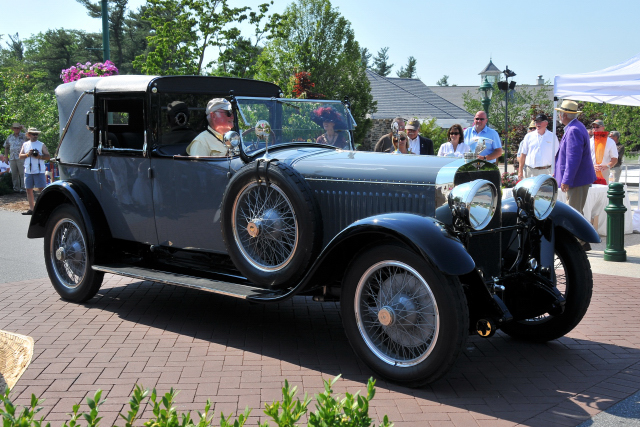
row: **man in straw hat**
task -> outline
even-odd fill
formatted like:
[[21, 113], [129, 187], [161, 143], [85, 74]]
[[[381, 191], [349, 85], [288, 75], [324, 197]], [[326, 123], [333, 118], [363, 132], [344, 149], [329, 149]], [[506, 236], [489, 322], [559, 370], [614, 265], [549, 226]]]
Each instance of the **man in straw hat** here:
[[579, 113], [577, 102], [565, 99], [557, 109], [558, 118], [565, 126], [563, 135], [556, 158], [555, 167], [555, 177], [562, 191], [567, 193], [567, 203], [582, 214], [590, 185], [595, 181], [596, 177], [591, 155], [589, 136], [587, 129], [577, 118]]
[[24, 143], [20, 152], [20, 158], [24, 159], [25, 175], [25, 187], [27, 192], [27, 196], [29, 204], [29, 210], [23, 213], [23, 215], [32, 215], [35, 206], [34, 193], [33, 189], [36, 188], [41, 192], [46, 185], [46, 181], [45, 174], [46, 170], [44, 161], [51, 159], [47, 148], [38, 138], [41, 132], [35, 128], [31, 127], [27, 131], [28, 141]]
[[20, 123], [14, 122], [11, 127], [12, 133], [6, 140], [4, 144], [5, 154], [7, 156], [11, 171], [14, 192], [25, 192], [24, 181], [24, 161], [18, 157], [23, 144], [28, 139], [23, 131], [23, 127]]

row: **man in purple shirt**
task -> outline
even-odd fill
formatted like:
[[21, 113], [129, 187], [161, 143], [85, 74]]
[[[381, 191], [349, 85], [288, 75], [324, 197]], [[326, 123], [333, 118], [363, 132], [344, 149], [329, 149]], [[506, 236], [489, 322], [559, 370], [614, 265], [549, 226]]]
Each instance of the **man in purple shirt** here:
[[561, 105], [557, 108], [559, 120], [565, 125], [564, 132], [556, 158], [555, 167], [555, 177], [562, 191], [567, 193], [567, 203], [582, 214], [586, 200], [589, 188], [596, 178], [593, 163], [591, 157], [590, 142], [588, 132], [583, 124], [576, 119], [579, 113], [577, 103], [569, 100], [564, 100]]

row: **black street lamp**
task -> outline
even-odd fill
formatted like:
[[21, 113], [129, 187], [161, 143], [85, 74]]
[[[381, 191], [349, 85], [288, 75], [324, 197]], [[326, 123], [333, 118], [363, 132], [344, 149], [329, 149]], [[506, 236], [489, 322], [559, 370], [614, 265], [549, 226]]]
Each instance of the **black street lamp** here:
[[505, 81], [498, 82], [498, 89], [505, 92], [505, 131], [504, 138], [505, 158], [504, 171], [507, 172], [508, 158], [508, 107], [509, 91], [515, 90], [516, 82], [514, 81], [509, 82], [508, 78], [516, 76], [516, 73], [511, 70], [510, 71], [507, 65], [505, 69], [502, 73], [505, 75]]
[[488, 80], [485, 75], [484, 81], [478, 90], [484, 93], [484, 96], [481, 101], [484, 110], [487, 116], [487, 123], [489, 116], [489, 109], [493, 92], [493, 86]]

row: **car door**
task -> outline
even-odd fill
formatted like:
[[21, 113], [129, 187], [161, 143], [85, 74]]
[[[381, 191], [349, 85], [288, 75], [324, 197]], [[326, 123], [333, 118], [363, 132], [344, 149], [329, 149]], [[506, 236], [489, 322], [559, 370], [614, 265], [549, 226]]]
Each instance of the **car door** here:
[[103, 97], [98, 100], [100, 115], [99, 153], [94, 171], [98, 176], [100, 187], [100, 202], [108, 222], [112, 236], [116, 238], [149, 244], [157, 244], [157, 239], [153, 209], [153, 196], [149, 157], [146, 152], [146, 129], [143, 94], [136, 96]]
[[156, 153], [152, 159], [154, 175], [154, 203], [156, 218], [158, 242], [162, 246], [218, 253], [226, 253], [220, 226], [222, 197], [229, 181], [230, 159], [226, 157], [199, 158], [184, 156], [163, 156]]

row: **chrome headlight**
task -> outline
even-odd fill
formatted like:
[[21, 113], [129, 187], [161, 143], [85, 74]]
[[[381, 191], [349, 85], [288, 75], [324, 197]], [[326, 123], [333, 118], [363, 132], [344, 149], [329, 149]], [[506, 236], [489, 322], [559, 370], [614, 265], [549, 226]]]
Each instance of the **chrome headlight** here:
[[452, 189], [448, 198], [449, 206], [454, 217], [462, 220], [468, 226], [475, 230], [480, 230], [487, 226], [495, 213], [498, 200], [497, 192], [495, 187], [490, 181], [484, 180], [476, 180], [471, 182], [461, 184]]
[[520, 208], [524, 209], [527, 213], [532, 214], [539, 220], [543, 220], [547, 218], [552, 211], [556, 203], [557, 198], [558, 186], [556, 180], [549, 175], [541, 175], [521, 180], [513, 189], [513, 195]]

